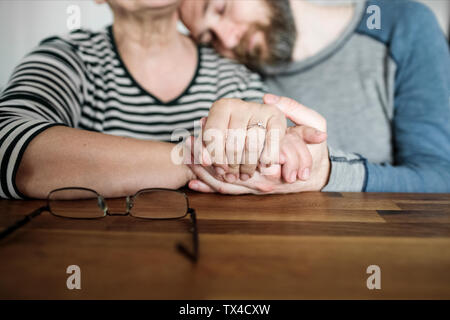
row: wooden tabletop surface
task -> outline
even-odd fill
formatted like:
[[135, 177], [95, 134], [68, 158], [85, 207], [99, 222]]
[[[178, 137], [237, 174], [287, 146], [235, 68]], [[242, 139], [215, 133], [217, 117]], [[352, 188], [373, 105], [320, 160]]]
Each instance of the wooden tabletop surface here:
[[[341, 299], [450, 299], [450, 194], [309, 193], [289, 195], [257, 196], [231, 196], [188, 193], [191, 207], [197, 211], [200, 246], [199, 263], [193, 264], [174, 249], [178, 240], [190, 245], [189, 218], [178, 221], [144, 221], [130, 217], [109, 216], [95, 221], [60, 219], [46, 212], [0, 242], [0, 299], [22, 298], [29, 299], [286, 299], [336, 298]], [[43, 204], [43, 201], [14, 201], [0, 200], [0, 228], [4, 227]], [[69, 290], [66, 285], [68, 265], [78, 265], [81, 271], [81, 289]], [[368, 290], [366, 268], [376, 264], [380, 269], [381, 289]]]

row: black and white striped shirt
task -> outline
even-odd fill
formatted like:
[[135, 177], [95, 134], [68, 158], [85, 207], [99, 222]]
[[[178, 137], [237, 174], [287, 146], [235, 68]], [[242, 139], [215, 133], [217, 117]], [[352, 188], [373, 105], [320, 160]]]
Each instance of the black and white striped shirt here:
[[115, 135], [151, 140], [170, 141], [172, 132], [177, 129], [185, 129], [192, 133], [194, 126], [194, 121], [206, 116], [213, 102], [224, 97], [255, 101], [261, 101], [264, 87], [258, 75], [250, 72], [243, 66], [221, 57], [211, 48], [199, 47], [198, 63], [195, 75], [184, 93], [177, 98], [167, 103], [162, 102], [145, 90], [133, 79], [120, 58], [114, 40], [111, 26], [97, 32], [78, 30], [64, 37], [54, 37], [43, 40], [38, 47], [25, 57], [15, 69], [8, 83], [0, 96], [0, 198], [23, 198], [15, 184], [15, 178], [22, 155], [29, 142], [42, 131], [52, 126], [61, 125]]

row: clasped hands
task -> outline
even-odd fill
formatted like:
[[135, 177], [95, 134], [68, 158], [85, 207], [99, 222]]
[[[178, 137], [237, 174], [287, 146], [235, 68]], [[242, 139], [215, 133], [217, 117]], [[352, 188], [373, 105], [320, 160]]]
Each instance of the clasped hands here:
[[[189, 187], [194, 190], [209, 193], [216, 192], [226, 194], [260, 194], [320, 191], [327, 183], [330, 171], [330, 164], [326, 139], [326, 120], [318, 113], [289, 98], [265, 94], [264, 105], [235, 99], [222, 99], [214, 103], [207, 118], [201, 119], [202, 131], [197, 138], [189, 137], [185, 144], [188, 165], [197, 178], [189, 182]], [[296, 126], [287, 128], [286, 118], [291, 120]]]

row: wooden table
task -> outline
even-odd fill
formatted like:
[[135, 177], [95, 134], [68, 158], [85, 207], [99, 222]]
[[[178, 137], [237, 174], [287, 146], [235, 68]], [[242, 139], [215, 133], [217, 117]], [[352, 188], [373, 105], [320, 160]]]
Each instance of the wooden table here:
[[[195, 266], [175, 250], [175, 243], [180, 240], [190, 244], [189, 220], [156, 222], [139, 220], [128, 217], [109, 217], [94, 221], [77, 221], [58, 218], [44, 213], [29, 224], [0, 242], [0, 299], [21, 298], [45, 299], [49, 298], [78, 299], [299, 299], [331, 298], [396, 299], [450, 299], [450, 194], [374, 194], [352, 193], [310, 193], [290, 195], [258, 196], [231, 196], [200, 194], [188, 192], [192, 207], [197, 211], [200, 236], [200, 260]], [[43, 201], [14, 201], [0, 200], [0, 227], [4, 226], [41, 205]], [[66, 267], [77, 264], [81, 270], [81, 290], [68, 290]], [[366, 285], [368, 265], [378, 265], [381, 271], [381, 290], [369, 290]]]

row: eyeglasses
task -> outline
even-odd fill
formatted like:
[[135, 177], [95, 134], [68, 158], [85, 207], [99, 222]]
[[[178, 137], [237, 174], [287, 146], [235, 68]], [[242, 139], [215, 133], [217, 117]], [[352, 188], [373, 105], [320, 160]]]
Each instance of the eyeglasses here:
[[150, 220], [175, 220], [184, 218], [189, 214], [192, 222], [193, 246], [193, 250], [190, 250], [181, 243], [177, 243], [176, 247], [178, 251], [184, 255], [193, 262], [197, 261], [199, 244], [198, 237], [198, 233], [195, 210], [189, 207], [188, 199], [186, 194], [180, 191], [165, 189], [145, 189], [138, 191], [135, 195], [126, 197], [126, 211], [122, 213], [113, 213], [108, 210], [107, 202], [102, 195], [91, 189], [79, 187], [68, 187], [54, 190], [49, 193], [47, 197], [47, 205], [37, 209], [12, 225], [0, 233], [0, 240], [41, 214], [42, 212], [47, 211], [53, 215], [58, 217], [74, 219], [96, 219], [103, 218], [107, 216], [124, 216], [129, 215], [136, 218]]

